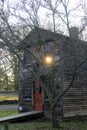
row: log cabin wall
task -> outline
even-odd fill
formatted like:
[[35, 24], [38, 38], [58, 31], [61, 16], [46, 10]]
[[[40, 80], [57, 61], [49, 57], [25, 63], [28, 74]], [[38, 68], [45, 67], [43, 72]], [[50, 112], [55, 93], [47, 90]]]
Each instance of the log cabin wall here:
[[[87, 59], [80, 67], [77, 71], [74, 81], [71, 87], [64, 96], [63, 99], [63, 116], [66, 117], [76, 116], [87, 115]], [[67, 45], [67, 46], [64, 45], [63, 51], [64, 55], [68, 56], [65, 58], [64, 59], [63, 73], [64, 77], [63, 81], [64, 89], [67, 87], [72, 79], [72, 77], [75, 67], [76, 64], [77, 66], [85, 60], [87, 56], [87, 47], [86, 43], [79, 41], [80, 42], [75, 42], [71, 43], [68, 41], [64, 43]], [[72, 45], [68, 47], [68, 43]], [[69, 47], [69, 49], [67, 48]]]
[[[57, 114], [62, 116], [65, 117], [81, 115], [87, 115], [87, 62], [85, 62], [77, 72], [75, 77], [74, 82], [72, 86], [56, 106]], [[59, 38], [58, 36], [58, 46], [60, 42], [60, 50], [59, 48], [60, 56], [60, 57], [64, 57], [63, 60], [63, 61], [60, 67], [60, 78], [61, 80], [60, 85], [62, 90], [64, 90], [68, 85], [72, 78], [72, 74], [74, 70], [75, 66], [75, 61], [78, 66], [79, 64], [79, 63], [87, 57], [87, 46], [85, 42], [79, 40], [77, 41], [73, 41], [73, 42], [67, 37], [63, 37]], [[25, 66], [29, 66], [30, 69], [28, 70], [22, 65], [20, 65], [19, 74], [19, 111], [30, 111], [34, 109], [32, 103], [33, 97], [32, 99], [32, 94], [33, 78], [32, 71], [33, 71], [31, 63], [31, 55], [30, 57], [28, 52], [27, 54], [27, 49], [25, 49], [24, 52], [23, 57], [23, 61], [25, 65]], [[48, 113], [49, 113], [50, 108], [49, 103], [49, 99], [44, 97], [44, 102], [43, 107], [45, 112]], [[44, 75], [44, 72], [42, 68], [40, 67], [39, 66], [38, 71]], [[55, 92], [58, 94], [59, 90]], [[43, 40], [44, 42], [44, 37]]]

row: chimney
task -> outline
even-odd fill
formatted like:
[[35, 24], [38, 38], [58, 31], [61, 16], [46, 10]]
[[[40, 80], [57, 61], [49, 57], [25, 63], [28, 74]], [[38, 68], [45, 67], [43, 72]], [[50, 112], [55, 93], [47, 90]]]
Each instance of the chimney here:
[[70, 33], [70, 37], [74, 39], [79, 39], [78, 32], [79, 34], [79, 31], [77, 27], [72, 27], [69, 29]]

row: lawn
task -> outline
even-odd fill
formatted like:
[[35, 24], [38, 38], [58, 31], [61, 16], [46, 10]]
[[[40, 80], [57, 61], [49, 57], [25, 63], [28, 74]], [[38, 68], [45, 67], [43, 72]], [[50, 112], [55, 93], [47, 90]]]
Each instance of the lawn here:
[[0, 110], [0, 118], [3, 117], [13, 115], [18, 114], [18, 110], [16, 109], [10, 109], [6, 110]]
[[[18, 94], [15, 92], [0, 92], [0, 101], [7, 100], [18, 100]], [[12, 115], [18, 114], [18, 110], [14, 108], [14, 109], [0, 110], [0, 118], [3, 117], [7, 116]], [[7, 105], [5, 104], [2, 106], [5, 107], [4, 105]], [[2, 105], [2, 104], [1, 103], [1, 105]]]
[[[81, 122], [82, 121], [78, 121], [76, 122], [60, 122], [60, 126], [63, 127], [59, 129], [55, 129], [51, 128], [51, 123], [49, 122], [37, 122], [23, 123], [17, 123], [11, 124], [13, 123], [9, 124], [9, 130], [87, 130], [87, 121]], [[7, 116], [12, 115], [18, 114], [18, 110], [16, 109], [9, 109], [7, 110], [0, 110], [0, 118], [3, 117]], [[15, 100], [13, 99], [18, 97], [16, 96], [11, 95], [13, 96], [9, 95], [11, 96], [6, 95], [5, 97], [5, 95], [1, 95], [0, 98], [0, 100], [6, 99], [10, 99], [8, 98]], [[1, 124], [0, 126], [0, 130], [1, 130]]]
[[[82, 121], [79, 121], [75, 122], [60, 122], [60, 126], [63, 128], [59, 129], [55, 129], [51, 128], [51, 123], [49, 122], [34, 122], [20, 123], [13, 123], [9, 124], [9, 130], [87, 130], [87, 121], [81, 122]], [[7, 110], [0, 110], [0, 117], [6, 117], [4, 116], [14, 115], [18, 113], [17, 109], [11, 109]], [[0, 128], [1, 130], [1, 126], [0, 124]]]
[[62, 128], [58, 129], [55, 129], [51, 128], [51, 126], [50, 122], [37, 122], [23, 123], [9, 124], [9, 130], [87, 130], [87, 121], [83, 122], [64, 122], [60, 123], [60, 124]]

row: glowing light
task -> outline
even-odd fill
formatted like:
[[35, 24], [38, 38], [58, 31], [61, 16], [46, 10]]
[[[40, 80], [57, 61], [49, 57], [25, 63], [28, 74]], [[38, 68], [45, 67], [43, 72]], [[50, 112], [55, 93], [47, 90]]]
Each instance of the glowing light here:
[[50, 54], [50, 56], [45, 56], [44, 59], [44, 63], [48, 65], [54, 64], [53, 63], [53, 58]]

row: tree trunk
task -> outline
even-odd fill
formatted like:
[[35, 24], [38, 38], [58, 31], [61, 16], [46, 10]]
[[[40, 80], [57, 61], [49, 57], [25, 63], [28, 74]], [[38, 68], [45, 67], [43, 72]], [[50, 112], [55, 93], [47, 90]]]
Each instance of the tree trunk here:
[[60, 127], [57, 114], [56, 113], [55, 108], [51, 108], [50, 113], [51, 111], [51, 119], [52, 127], [55, 128], [60, 128]]
[[8, 123], [6, 123], [6, 122], [2, 124], [2, 126], [1, 130], [9, 130]]

